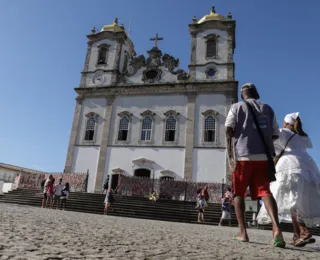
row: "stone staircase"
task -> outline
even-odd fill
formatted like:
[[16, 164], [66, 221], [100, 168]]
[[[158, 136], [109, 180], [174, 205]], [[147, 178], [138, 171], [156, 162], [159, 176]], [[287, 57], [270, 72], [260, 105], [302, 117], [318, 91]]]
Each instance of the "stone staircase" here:
[[[112, 206], [113, 210], [109, 212], [109, 215], [124, 217], [128, 217], [157, 220], [190, 223], [197, 223], [197, 212], [194, 202], [189, 202], [165, 200], [160, 200], [156, 202], [149, 201], [148, 199], [139, 197], [115, 196], [115, 200]], [[67, 204], [67, 210], [72, 211], [96, 214], [103, 214], [105, 194], [98, 194], [74, 192], [70, 194]], [[0, 203], [11, 203], [31, 206], [40, 207], [43, 195], [40, 190], [28, 189], [19, 189], [0, 196]], [[209, 204], [205, 212], [205, 224], [218, 225], [221, 214], [221, 204]], [[292, 232], [292, 228], [291, 224], [281, 224], [283, 231]], [[232, 214], [232, 226], [237, 226], [237, 221], [234, 211]], [[248, 221], [252, 221], [252, 212], [246, 212], [246, 218]], [[320, 235], [320, 228], [316, 228], [311, 230], [314, 235]], [[258, 228], [271, 229], [270, 225], [261, 226]]]

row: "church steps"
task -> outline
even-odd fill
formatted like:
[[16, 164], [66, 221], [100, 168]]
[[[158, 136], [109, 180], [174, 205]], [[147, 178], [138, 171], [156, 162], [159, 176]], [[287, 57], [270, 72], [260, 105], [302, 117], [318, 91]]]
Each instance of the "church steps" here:
[[[160, 200], [156, 202], [149, 201], [148, 198], [121, 196], [116, 195], [113, 207], [114, 211], [110, 211], [108, 215], [123, 217], [130, 217], [144, 219], [150, 219], [175, 222], [196, 223], [197, 219], [197, 211], [195, 208], [195, 202], [174, 201], [166, 200]], [[95, 214], [103, 214], [105, 194], [96, 194], [72, 192], [70, 195], [67, 205], [67, 210]], [[24, 206], [28, 205], [37, 207], [41, 207], [42, 195], [40, 190], [15, 190], [0, 197], [0, 203], [14, 203]], [[220, 219], [221, 213], [221, 204], [215, 204], [209, 203], [208, 207], [205, 212], [205, 218], [207, 222], [203, 224], [217, 225]], [[290, 224], [282, 223], [281, 226], [284, 231], [292, 232], [292, 227]], [[252, 221], [252, 213], [248, 212], [247, 211], [246, 216], [247, 221]], [[232, 213], [232, 225], [237, 226], [236, 218], [234, 213]], [[320, 235], [320, 228], [310, 230], [312, 233]], [[267, 230], [271, 230], [271, 225], [261, 226], [260, 227]]]

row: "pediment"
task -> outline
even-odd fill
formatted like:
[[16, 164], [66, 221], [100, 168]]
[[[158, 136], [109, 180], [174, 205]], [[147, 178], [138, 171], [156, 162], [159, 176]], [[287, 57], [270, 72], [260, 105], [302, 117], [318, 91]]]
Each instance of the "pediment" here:
[[154, 116], [157, 115], [153, 112], [149, 110], [147, 110], [140, 114], [142, 117], [150, 116]]
[[85, 115], [87, 118], [88, 118], [92, 117], [97, 118], [99, 115], [94, 112], [90, 112]]
[[127, 111], [123, 111], [117, 114], [119, 115], [117, 116], [121, 117], [128, 116], [126, 117], [131, 117], [133, 114]]
[[164, 176], [173, 177], [174, 178], [176, 174], [172, 171], [168, 170], [164, 170], [159, 172]]
[[206, 110], [206, 111], [202, 113], [202, 115], [207, 116], [218, 116], [219, 114], [219, 113], [213, 110]]
[[180, 113], [177, 113], [177, 112], [173, 110], [170, 110], [166, 112], [163, 114], [167, 117], [171, 116], [175, 116], [175, 117], [180, 115]]
[[154, 161], [147, 159], [143, 157], [132, 161], [135, 165], [142, 165], [149, 164], [151, 165], [155, 163]]
[[112, 172], [116, 174], [121, 174], [125, 171], [123, 169], [119, 168], [116, 168], [112, 169]]

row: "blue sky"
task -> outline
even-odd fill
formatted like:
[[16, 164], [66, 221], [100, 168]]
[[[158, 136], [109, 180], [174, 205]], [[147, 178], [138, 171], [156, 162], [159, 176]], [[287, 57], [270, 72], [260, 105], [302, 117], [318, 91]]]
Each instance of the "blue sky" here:
[[210, 12], [210, 7], [214, 4], [218, 13], [224, 15], [230, 11], [237, 21], [235, 58], [236, 66], [236, 77], [240, 86], [246, 82], [253, 82], [258, 87], [262, 101], [271, 105], [275, 110], [280, 124], [286, 113], [299, 111], [306, 131], [312, 139], [315, 148], [310, 151], [319, 166], [320, 140], [316, 134], [320, 127], [319, 108], [314, 109], [319, 103], [319, 69], [320, 51], [319, 19], [320, 1], [310, 0], [307, 5], [304, 1], [290, 0], [271, 0], [265, 1], [243, 0], [239, 1], [231, 0], [202, 1], [170, 0], [153, 1], [147, 0], [89, 0], [66, 1], [62, 0], [49, 1], [37, 0], [0, 0], [0, 30], [1, 34], [0, 49], [1, 64], [0, 75], [1, 82], [0, 109], [1, 124], [0, 145], [0, 162], [8, 163], [25, 167], [53, 172], [63, 171], [73, 116], [76, 95], [73, 89], [79, 85], [80, 73], [83, 68], [87, 45], [86, 36], [94, 25], [99, 31], [103, 25], [112, 23], [115, 16], [128, 28], [130, 16], [132, 20], [131, 38], [138, 54], [144, 54], [153, 46], [149, 39], [157, 33], [165, 39], [159, 43], [161, 50], [180, 59], [182, 68], [186, 69], [190, 59], [190, 37], [187, 25], [192, 22], [193, 15], [199, 18]]

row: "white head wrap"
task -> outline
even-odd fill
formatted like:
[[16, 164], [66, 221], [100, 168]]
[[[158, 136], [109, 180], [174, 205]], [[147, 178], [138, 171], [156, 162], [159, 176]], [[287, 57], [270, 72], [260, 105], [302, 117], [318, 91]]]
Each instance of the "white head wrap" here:
[[294, 125], [295, 120], [298, 118], [299, 114], [299, 112], [294, 112], [296, 113], [287, 114], [284, 119], [285, 122], [291, 125]]

